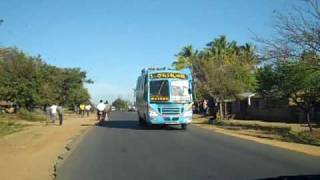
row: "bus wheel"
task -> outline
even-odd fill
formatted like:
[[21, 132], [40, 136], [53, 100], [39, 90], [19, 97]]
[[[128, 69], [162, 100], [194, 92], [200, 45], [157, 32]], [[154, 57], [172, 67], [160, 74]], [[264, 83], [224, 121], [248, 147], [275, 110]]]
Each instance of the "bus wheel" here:
[[182, 130], [186, 130], [187, 128], [187, 124], [181, 124], [181, 128]]

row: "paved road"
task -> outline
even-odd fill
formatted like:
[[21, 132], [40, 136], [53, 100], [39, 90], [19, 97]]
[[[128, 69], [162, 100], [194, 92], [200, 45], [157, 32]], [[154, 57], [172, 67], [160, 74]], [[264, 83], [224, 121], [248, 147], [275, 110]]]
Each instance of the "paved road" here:
[[110, 121], [101, 126], [94, 127], [86, 136], [62, 166], [58, 169], [57, 180], [87, 180], [91, 179], [104, 180], [152, 180], [165, 179], [180, 180], [197, 179], [201, 180], [208, 179], [259, 179], [263, 178], [287, 175], [320, 174], [320, 158], [309, 156], [299, 153], [292, 152], [277, 148], [212, 132], [195, 127], [190, 127], [187, 131], [167, 129], [142, 129], [137, 125], [135, 113], [112, 113]]

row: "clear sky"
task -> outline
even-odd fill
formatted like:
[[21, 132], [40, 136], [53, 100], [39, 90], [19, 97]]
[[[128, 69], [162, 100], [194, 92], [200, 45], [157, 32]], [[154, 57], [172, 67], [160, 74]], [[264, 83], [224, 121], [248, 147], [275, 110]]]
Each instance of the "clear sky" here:
[[62, 67], [79, 67], [88, 72], [88, 77], [94, 80], [95, 84], [88, 87], [94, 101], [101, 98], [112, 100], [119, 96], [126, 98], [132, 96], [137, 77], [142, 68], [152, 66], [170, 66], [175, 57], [174, 55], [185, 45], [191, 44], [196, 48], [202, 48], [208, 42], [220, 35], [226, 35], [228, 39], [235, 40], [240, 43], [253, 42], [253, 32], [268, 38], [272, 33], [272, 19], [274, 11], [285, 12], [298, 0], [291, 0], [27, 0], [0, 0], [0, 18], [5, 20], [0, 27], [0, 46], [16, 46], [31, 55], [40, 55], [50, 64]]

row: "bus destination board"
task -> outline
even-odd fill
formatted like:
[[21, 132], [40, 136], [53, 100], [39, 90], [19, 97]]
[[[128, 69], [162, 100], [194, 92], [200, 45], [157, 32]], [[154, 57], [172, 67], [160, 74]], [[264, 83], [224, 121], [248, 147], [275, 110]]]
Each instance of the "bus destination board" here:
[[149, 75], [150, 79], [186, 79], [188, 78], [187, 75], [180, 73], [179, 73], [163, 72], [161, 73], [154, 73]]

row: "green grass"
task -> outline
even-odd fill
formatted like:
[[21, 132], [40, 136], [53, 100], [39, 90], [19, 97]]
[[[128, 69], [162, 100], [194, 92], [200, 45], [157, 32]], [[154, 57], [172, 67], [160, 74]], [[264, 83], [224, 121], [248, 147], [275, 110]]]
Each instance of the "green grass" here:
[[[36, 122], [46, 121], [46, 116], [40, 111], [31, 112], [24, 109], [22, 109], [16, 114], [10, 114], [0, 113], [0, 137], [10, 134], [20, 131], [28, 125], [21, 122], [21, 120]], [[18, 122], [20, 121], [21, 123]]]
[[29, 125], [23, 123], [18, 121], [24, 120], [31, 121], [41, 121], [46, 120], [45, 116], [40, 115], [42, 114], [37, 113], [33, 113], [24, 111], [21, 111], [17, 114], [6, 114], [4, 113], [0, 114], [0, 137], [2, 137], [13, 133], [18, 132], [22, 130]]
[[14, 122], [10, 121], [6, 121], [2, 118], [0, 122], [0, 137], [10, 134], [20, 131], [25, 127], [28, 125], [26, 125], [21, 124]]
[[308, 131], [296, 132], [291, 129], [291, 127], [270, 126], [264, 126], [257, 124], [250, 124], [244, 123], [246, 124], [217, 120], [219, 121], [215, 121], [214, 125], [215, 125], [222, 128], [236, 131], [239, 130], [254, 130], [264, 134], [272, 134], [280, 136], [283, 141], [304, 144], [320, 146], [320, 137], [319, 132], [315, 132], [311, 133]]
[[24, 120], [35, 122], [36, 121], [46, 121], [46, 117], [42, 112], [34, 111], [36, 112], [31, 112], [25, 109], [21, 109], [18, 113], [18, 117]]
[[216, 121], [214, 124], [218, 126], [229, 127], [237, 127], [241, 129], [256, 130], [268, 132], [272, 133], [283, 134], [287, 133], [291, 131], [291, 127], [287, 127], [269, 126], [262, 126], [258, 124], [245, 124], [237, 123], [222, 121]]
[[311, 145], [320, 146], [320, 138], [319, 138], [312, 133], [308, 132], [310, 131], [296, 132], [290, 131], [289, 133], [285, 134], [281, 134], [285, 141], [299, 143], [303, 144], [307, 144]]

